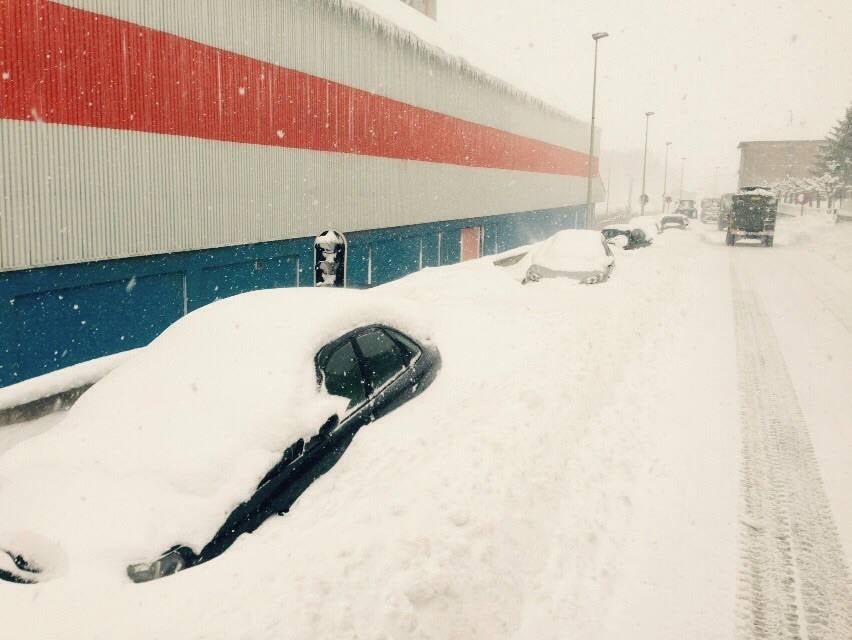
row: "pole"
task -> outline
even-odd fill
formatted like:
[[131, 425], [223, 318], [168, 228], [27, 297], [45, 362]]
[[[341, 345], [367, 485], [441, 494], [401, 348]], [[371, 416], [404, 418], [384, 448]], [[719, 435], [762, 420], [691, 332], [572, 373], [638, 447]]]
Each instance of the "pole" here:
[[651, 115], [655, 113], [650, 111], [645, 113], [646, 119], [645, 136], [645, 140], [643, 156], [642, 185], [642, 189], [640, 199], [640, 215], [644, 215], [645, 206], [647, 198], [646, 191], [646, 175], [647, 153], [648, 140], [649, 120]]
[[589, 151], [588, 158], [587, 185], [586, 204], [586, 229], [594, 229], [594, 224], [592, 206], [592, 186], [594, 147], [595, 123], [596, 89], [597, 57], [598, 51], [598, 40], [608, 36], [604, 31], [592, 34], [595, 46], [594, 51], [593, 81], [592, 104]]
[[609, 208], [609, 201], [611, 190], [610, 192], [611, 176], [611, 169], [609, 167], [607, 177], [607, 185], [606, 189], [607, 193], [605, 213], [605, 218], [608, 218]]
[[634, 177], [630, 176], [627, 209], [628, 214], [632, 213], [632, 200], [633, 182], [633, 178]]
[[679, 200], [683, 200], [683, 192], [684, 170], [686, 157], [682, 157], [681, 160], [682, 160], [681, 173], [680, 181]]
[[670, 142], [666, 142], [664, 177], [662, 207], [661, 211], [665, 214], [667, 207], [666, 199], [667, 195], [667, 174], [668, 160], [669, 148], [672, 143]]

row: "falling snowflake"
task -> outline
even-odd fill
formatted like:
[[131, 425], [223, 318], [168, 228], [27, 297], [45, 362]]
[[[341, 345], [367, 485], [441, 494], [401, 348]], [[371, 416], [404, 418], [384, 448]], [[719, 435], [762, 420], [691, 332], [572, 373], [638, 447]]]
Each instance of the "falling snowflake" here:
[[276, 134], [279, 139], [283, 139], [285, 136], [285, 131], [282, 129], [278, 129], [276, 132]]
[[126, 292], [129, 293], [134, 289], [137, 283], [137, 281], [135, 276], [134, 274], [126, 286]]
[[244, 96], [246, 94], [246, 90], [245, 87], [239, 87], [238, 92], [240, 96]]
[[5, 71], [0, 74], [0, 78], [2, 78], [2, 80], [6, 81], [10, 79], [11, 75], [9, 71]]

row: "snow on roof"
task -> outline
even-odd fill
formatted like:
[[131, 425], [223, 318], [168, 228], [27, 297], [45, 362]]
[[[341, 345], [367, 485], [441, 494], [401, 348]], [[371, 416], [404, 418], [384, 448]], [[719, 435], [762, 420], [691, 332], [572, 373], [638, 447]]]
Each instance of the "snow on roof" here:
[[[457, 42], [433, 20], [398, 0], [319, 0], [338, 10], [343, 11], [389, 38], [398, 40], [443, 64], [467, 74], [479, 82], [493, 86], [502, 91], [570, 120], [581, 123], [585, 122], [554, 105], [555, 100], [545, 98], [546, 88], [525, 90], [505, 79], [483, 70], [483, 66], [495, 69], [506, 69], [506, 60], [502, 59], [496, 63], [483, 51], [474, 49], [469, 42]], [[530, 86], [529, 78], [524, 74], [524, 86]]]
[[740, 189], [737, 195], [751, 195], [770, 196], [774, 196], [775, 194], [771, 189], [760, 187], [754, 188], [744, 188]]
[[[199, 551], [238, 503], [245, 500], [285, 448], [300, 438], [309, 439], [332, 414], [345, 408], [346, 400], [330, 396], [317, 385], [313, 359], [320, 346], [356, 327], [381, 321], [425, 341], [424, 332], [399, 303], [389, 304], [367, 291], [304, 288], [265, 290], [235, 296], [201, 308], [170, 326], [160, 337], [104, 377], [80, 398], [58, 428], [20, 444], [0, 459], [0, 548], [16, 537], [14, 528], [23, 526], [41, 536], [62, 541], [64, 552], [77, 566], [110, 563], [113, 567], [139, 560], [151, 560], [176, 543], [187, 544]], [[80, 505], [86, 503], [85, 513], [98, 513], [98, 519], [81, 518]]]

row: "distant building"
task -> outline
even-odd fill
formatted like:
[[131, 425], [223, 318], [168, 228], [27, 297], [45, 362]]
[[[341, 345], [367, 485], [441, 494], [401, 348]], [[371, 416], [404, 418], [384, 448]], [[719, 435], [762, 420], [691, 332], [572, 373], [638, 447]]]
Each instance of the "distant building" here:
[[437, 0], [400, 0], [404, 3], [410, 6], [433, 19], [437, 19]]
[[747, 141], [739, 143], [740, 155], [739, 177], [738, 186], [769, 185], [789, 177], [800, 178], [811, 177], [820, 148], [824, 144], [824, 140], [787, 140], [785, 141]]

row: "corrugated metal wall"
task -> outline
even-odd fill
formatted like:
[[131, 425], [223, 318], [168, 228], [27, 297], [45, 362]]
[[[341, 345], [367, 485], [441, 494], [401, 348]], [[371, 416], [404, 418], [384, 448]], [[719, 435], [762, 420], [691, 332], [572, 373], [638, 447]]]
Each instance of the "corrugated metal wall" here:
[[[329, 226], [352, 231], [550, 208], [583, 202], [584, 178], [551, 170], [540, 154], [559, 153], [535, 141], [577, 149], [588, 134], [585, 126], [445, 61], [425, 48], [410, 45], [370, 21], [353, 22], [353, 15], [331, 2], [260, 0], [242, 3], [220, 0], [175, 3], [164, 0], [78, 0], [61, 4], [35, 0], [5, 0], [0, 27], [0, 187], [0, 271], [225, 246], [309, 236]], [[305, 134], [316, 122], [283, 124], [256, 122], [262, 111], [253, 96], [272, 72], [266, 63], [303, 72], [496, 130], [470, 128], [428, 113], [412, 111], [399, 128], [384, 120], [392, 105], [368, 98], [360, 106], [323, 96], [325, 117], [346, 140], [324, 132]], [[428, 120], [457, 132], [474, 131], [458, 152], [472, 154], [440, 161], [423, 161], [424, 153], [441, 153], [441, 143], [424, 150], [417, 128]], [[193, 83], [204, 64], [197, 57], [215, 55], [218, 74], [249, 67], [250, 77], [212, 79], [221, 90], [213, 103]], [[15, 64], [32, 49], [76, 37], [75, 74], [65, 73], [61, 52], [40, 51], [28, 69]], [[382, 128], [387, 143], [349, 154], [327, 150], [347, 143], [359, 125], [371, 133], [374, 121]], [[127, 25], [108, 31], [112, 21], [67, 9], [73, 6], [159, 30], [163, 35]], [[500, 166], [526, 153], [542, 170], [512, 170]], [[166, 56], [166, 76], [154, 77], [143, 56]], [[260, 62], [229, 67], [220, 60], [233, 51]], [[143, 38], [137, 54], [138, 75], [124, 68], [135, 45], [128, 38]], [[20, 37], [28, 29], [44, 31], [25, 52]], [[218, 48], [226, 53], [168, 39], [169, 33]], [[316, 93], [305, 93], [283, 92], [309, 106]], [[128, 108], [140, 89], [145, 101], [139, 113]], [[211, 122], [186, 121], [190, 106]], [[89, 60], [112, 60], [87, 75]], [[162, 87], [183, 83], [191, 88], [174, 94]], [[116, 86], [115, 77], [133, 78], [141, 84]], [[212, 139], [203, 138], [223, 122], [232, 122]], [[53, 85], [38, 82], [48, 63]], [[221, 87], [239, 88], [239, 93], [222, 97]], [[346, 122], [354, 117], [373, 118], [366, 123]], [[502, 143], [509, 158], [494, 155]], [[273, 142], [251, 138], [266, 133]], [[176, 96], [186, 103], [165, 105]], [[78, 96], [74, 83], [86, 83]]]

